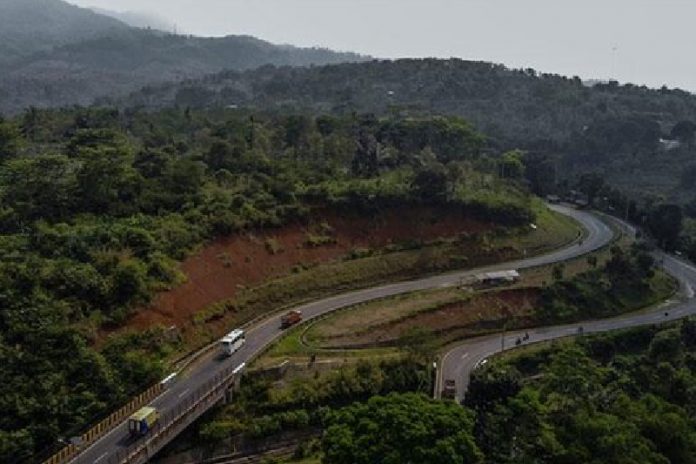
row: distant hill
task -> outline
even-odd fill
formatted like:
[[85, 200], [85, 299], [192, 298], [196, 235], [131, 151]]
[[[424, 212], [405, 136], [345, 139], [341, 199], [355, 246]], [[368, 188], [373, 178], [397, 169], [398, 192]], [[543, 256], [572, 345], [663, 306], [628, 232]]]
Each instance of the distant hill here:
[[175, 27], [173, 23], [153, 13], [136, 11], [115, 11], [99, 8], [90, 8], [95, 12], [101, 15], [112, 17], [130, 26], [145, 29], [149, 28], [162, 31], [172, 32]]
[[[601, 173], [626, 190], [641, 194], [666, 195], [683, 201], [696, 194], [696, 183], [687, 189], [680, 185], [680, 176], [685, 167], [692, 166], [696, 173], [696, 146], [690, 124], [683, 124], [675, 131], [676, 123], [696, 120], [696, 95], [679, 90], [657, 89], [613, 82], [585, 85], [580, 79], [508, 68], [496, 64], [458, 60], [410, 59], [406, 60], [340, 64], [303, 69], [268, 66], [248, 72], [224, 72], [203, 79], [145, 88], [119, 103], [123, 106], [153, 108], [173, 106], [208, 107], [234, 106], [291, 111], [303, 110], [345, 114], [369, 112], [383, 114], [398, 112], [402, 114], [434, 113], [458, 115], [472, 121], [479, 130], [489, 135], [492, 144], [501, 149], [519, 148], [554, 157], [559, 178], [575, 176], [582, 172], [595, 171]], [[664, 142], [675, 137], [683, 138], [686, 143]]]
[[136, 92], [120, 103], [124, 105], [157, 108], [179, 105], [205, 107], [235, 104], [261, 108], [309, 109], [335, 113], [368, 112], [383, 114], [394, 110], [454, 114], [465, 117], [475, 123], [480, 129], [504, 142], [518, 144], [522, 141], [544, 141], [557, 144], [600, 119], [628, 114], [654, 119], [667, 131], [679, 120], [696, 118], [696, 96], [680, 90], [652, 89], [642, 86], [595, 82], [592, 86], [585, 85], [580, 79], [526, 70], [511, 69], [499, 64], [461, 60], [403, 59], [340, 64], [302, 69], [269, 66], [246, 72], [224, 72], [201, 79], [152, 87]]
[[131, 27], [115, 19], [57, 0], [0, 0], [0, 113], [13, 114], [30, 106], [49, 107], [91, 104], [96, 97], [123, 95], [147, 85], [200, 77], [225, 70], [248, 70], [265, 64], [303, 66], [363, 60], [361, 56], [350, 53], [338, 53], [325, 49], [307, 49], [276, 45], [247, 36], [232, 36], [221, 38], [206, 38], [178, 35]]
[[126, 30], [129, 26], [113, 18], [97, 14], [89, 9], [81, 8], [59, 0], [0, 0], [0, 65], [8, 63], [18, 58], [27, 56], [36, 52], [49, 50], [54, 47], [81, 40], [96, 38], [113, 32]]

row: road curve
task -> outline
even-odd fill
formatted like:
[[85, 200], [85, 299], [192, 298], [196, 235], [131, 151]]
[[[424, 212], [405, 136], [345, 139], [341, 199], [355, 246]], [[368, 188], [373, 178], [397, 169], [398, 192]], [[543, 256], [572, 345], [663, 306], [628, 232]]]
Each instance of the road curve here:
[[[581, 327], [583, 334], [598, 333], [639, 326], [650, 325], [676, 320], [696, 314], [696, 300], [693, 299], [696, 286], [696, 267], [688, 263], [657, 250], [653, 255], [663, 268], [679, 282], [680, 290], [675, 297], [649, 310], [630, 313], [613, 318], [588, 321], [570, 324], [511, 332], [505, 334], [504, 339], [502, 334], [490, 335], [469, 340], [451, 349], [445, 353], [438, 367], [436, 390], [436, 396], [440, 395], [445, 379], [455, 379], [457, 389], [456, 398], [459, 402], [463, 398], [467, 388], [471, 373], [491, 356], [502, 351], [503, 347], [514, 348], [517, 339], [527, 332], [530, 338], [523, 345], [571, 336], [578, 335]], [[631, 226], [621, 223], [622, 227], [634, 232]]]
[[[351, 292], [300, 306], [295, 309], [302, 310], [305, 321], [341, 308], [372, 300], [415, 291], [456, 285], [463, 279], [479, 273], [505, 269], [523, 269], [567, 260], [600, 248], [612, 240], [613, 232], [602, 220], [590, 213], [573, 209], [558, 205], [550, 205], [551, 209], [574, 218], [586, 228], [587, 234], [583, 240], [550, 253], [515, 261], [480, 268], [380, 286]], [[280, 322], [281, 314], [271, 316], [247, 331], [246, 343], [239, 351], [229, 358], [221, 358], [214, 352], [197, 362], [194, 368], [184, 374], [161, 395], [150, 404], [164, 413], [175, 409], [178, 404], [185, 402], [192, 393], [225, 369], [246, 363], [281, 335]], [[91, 445], [73, 460], [70, 464], [110, 464], [117, 453], [132, 444], [128, 438], [127, 426], [125, 422]]]

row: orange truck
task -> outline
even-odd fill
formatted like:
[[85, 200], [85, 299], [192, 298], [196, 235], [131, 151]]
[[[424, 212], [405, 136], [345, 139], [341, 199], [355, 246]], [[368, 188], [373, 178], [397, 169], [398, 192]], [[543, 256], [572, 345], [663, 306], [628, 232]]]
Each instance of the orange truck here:
[[301, 311], [293, 310], [285, 314], [281, 318], [281, 328], [284, 329], [288, 328], [302, 321], [302, 315]]

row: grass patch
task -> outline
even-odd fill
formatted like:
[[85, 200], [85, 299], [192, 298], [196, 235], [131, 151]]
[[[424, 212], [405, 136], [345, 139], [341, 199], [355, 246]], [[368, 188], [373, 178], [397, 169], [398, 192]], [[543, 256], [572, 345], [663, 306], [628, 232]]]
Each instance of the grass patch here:
[[372, 328], [377, 327], [407, 319], [423, 312], [434, 311], [443, 306], [468, 301], [473, 295], [469, 292], [460, 290], [456, 288], [447, 288], [445, 289], [433, 289], [396, 296], [369, 302], [339, 311], [334, 312], [309, 327], [304, 334], [304, 340], [311, 346], [320, 346], [326, 339], [348, 333], [353, 334], [362, 334], [367, 332]]
[[[398, 353], [398, 338], [392, 340], [383, 348], [359, 349], [352, 345], [350, 340], [371, 337], [375, 343], [379, 343], [378, 337], [384, 327], [410, 320], [411, 326], [426, 327], [436, 336], [438, 345], [444, 345], [458, 339], [501, 331], [504, 320], [498, 312], [488, 310], [496, 301], [499, 295], [508, 294], [514, 290], [495, 290], [473, 294], [467, 294], [455, 288], [429, 290], [391, 297], [366, 303], [332, 313], [283, 339], [268, 355], [275, 358], [331, 352], [333, 356], [367, 354], [373, 351], [376, 356], [383, 356], [389, 348]], [[543, 321], [534, 309], [510, 306], [510, 299], [501, 300], [501, 304], [509, 309], [511, 318], [507, 323], [508, 330], [536, 327], [550, 324], [613, 316], [650, 307], [670, 297], [676, 289], [675, 281], [669, 275], [658, 269], [639, 285], [609, 289], [606, 282], [597, 275], [597, 279], [588, 279], [586, 272], [598, 273], [599, 269], [589, 264], [587, 258], [574, 262], [577, 267], [568, 266], [572, 273], [566, 273], [566, 281], [576, 282], [578, 295], [561, 293], [561, 308], [575, 304], [576, 310], [568, 319], [553, 321]], [[468, 328], [461, 325], [466, 317], [453, 317], [451, 307], [460, 303], [465, 310], [470, 302], [469, 312], [476, 312], [479, 319], [469, 323]], [[434, 320], [422, 317], [434, 312], [442, 312], [435, 318], [453, 326], [449, 327], [428, 326], [426, 322]], [[536, 277], [551, 282], [552, 266], [547, 266], [534, 270]], [[597, 266], [603, 266], [608, 259], [608, 251], [602, 250], [593, 255], [603, 255]], [[602, 306], [589, 304], [594, 300], [603, 300]], [[344, 339], [345, 352], [337, 342]], [[538, 302], [532, 307], [539, 307], [543, 302]]]
[[229, 302], [222, 301], [209, 306], [202, 310], [197, 312], [193, 316], [193, 321], [194, 325], [202, 325], [213, 321], [218, 320], [223, 318], [227, 312], [233, 309]]
[[303, 340], [305, 332], [324, 319], [314, 321], [289, 329], [283, 337], [278, 340], [261, 356], [254, 361], [251, 367], [256, 369], [274, 366], [286, 360], [293, 362], [306, 362], [313, 356], [317, 362], [342, 360], [348, 363], [368, 358], [372, 360], [399, 357], [399, 351], [393, 348], [383, 348], [352, 350], [326, 350], [311, 344], [305, 344]]
[[551, 210], [539, 199], [535, 198], [532, 201], [532, 210], [536, 217], [535, 223], [536, 229], [527, 229], [528, 233], [519, 233], [515, 236], [509, 237], [501, 240], [499, 246], [512, 246], [527, 256], [537, 254], [563, 246], [582, 236], [586, 233], [575, 220], [570, 217]]

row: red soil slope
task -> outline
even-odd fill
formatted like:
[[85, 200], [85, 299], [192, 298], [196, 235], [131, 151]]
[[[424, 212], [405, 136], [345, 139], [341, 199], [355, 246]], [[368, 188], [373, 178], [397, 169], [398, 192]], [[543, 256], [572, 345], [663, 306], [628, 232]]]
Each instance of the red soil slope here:
[[[183, 262], [181, 268], [188, 279], [185, 283], [171, 290], [159, 294], [148, 307], [140, 309], [127, 323], [127, 328], [144, 329], [157, 324], [165, 326], [175, 325], [183, 330], [190, 322], [193, 314], [215, 302], [232, 298], [240, 288], [256, 285], [272, 278], [288, 274], [294, 266], [328, 262], [344, 256], [355, 248], [377, 248], [414, 239], [431, 240], [443, 237], [451, 237], [463, 232], [477, 232], [488, 229], [490, 225], [441, 209], [418, 207], [391, 210], [374, 217], [327, 214], [309, 224], [294, 224], [275, 229], [237, 235], [217, 240]], [[310, 233], [327, 235], [318, 231], [322, 222], [327, 223], [333, 229], [330, 233], [334, 243], [313, 247], [306, 244]]]

